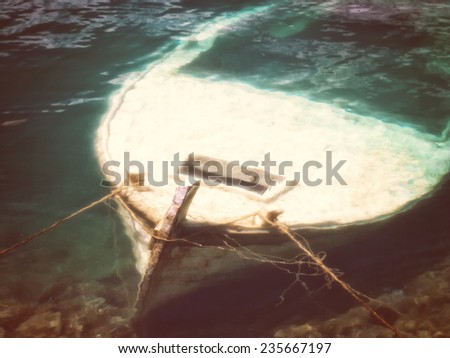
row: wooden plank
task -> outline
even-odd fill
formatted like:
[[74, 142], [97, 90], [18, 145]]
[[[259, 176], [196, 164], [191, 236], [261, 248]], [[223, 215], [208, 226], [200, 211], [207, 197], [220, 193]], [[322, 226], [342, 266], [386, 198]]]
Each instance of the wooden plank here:
[[195, 182], [192, 186], [178, 187], [172, 200], [171, 206], [169, 208], [166, 213], [159, 230], [151, 240], [150, 255], [149, 265], [140, 286], [136, 305], [135, 320], [139, 318], [145, 309], [145, 304], [147, 296], [151, 294], [152, 280], [152, 275], [158, 265], [160, 256], [167, 243], [164, 239], [176, 236], [177, 227], [182, 223], [186, 216], [190, 205], [199, 187], [199, 182]]

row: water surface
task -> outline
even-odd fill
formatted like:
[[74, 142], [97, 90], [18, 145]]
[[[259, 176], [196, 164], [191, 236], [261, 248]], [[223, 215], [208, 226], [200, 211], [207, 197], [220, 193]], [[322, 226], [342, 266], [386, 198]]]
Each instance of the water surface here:
[[[99, 186], [101, 175], [94, 151], [95, 132], [108, 106], [108, 99], [125, 82], [172, 49], [201, 24], [218, 16], [256, 5], [274, 5], [271, 11], [249, 23], [243, 23], [217, 39], [211, 49], [183, 68], [183, 72], [198, 77], [245, 82], [259, 88], [301, 95], [313, 100], [332, 104], [353, 112], [416, 128], [426, 134], [441, 135], [449, 120], [450, 48], [450, 8], [445, 2], [431, 1], [412, 2], [402, 1], [329, 2], [313, 1], [246, 2], [192, 1], [25, 1], [11, 0], [0, 3], [0, 147], [2, 152], [0, 170], [0, 246], [6, 247], [108, 192]], [[44, 236], [22, 249], [0, 259], [0, 334], [8, 336], [29, 335], [35, 328], [29, 318], [55, 319], [58, 328], [34, 334], [62, 336], [112, 336], [133, 334], [128, 322], [136, 292], [138, 279], [130, 244], [112, 203], [98, 207]], [[367, 239], [358, 247], [336, 250], [329, 262], [343, 269], [359, 287], [374, 296], [393, 293], [408, 294], [403, 287], [423, 273], [448, 270], [448, 265], [440, 264], [450, 252], [448, 214], [450, 199], [447, 183], [425, 202], [426, 209], [404, 215], [376, 232], [383, 240]], [[245, 317], [237, 323], [225, 313], [216, 319], [224, 324], [219, 334], [231, 335], [239, 324], [241, 335], [272, 335], [292, 317], [294, 323], [325, 320], [345, 312], [349, 304], [323, 305], [308, 316], [301, 315], [301, 289], [292, 292], [284, 307], [272, 306], [266, 317]], [[425, 331], [450, 335], [448, 327], [439, 322]], [[415, 236], [412, 250], [407, 227], [415, 227], [420, 234]], [[436, 315], [444, 315], [446, 301], [439, 301]], [[173, 327], [173, 334], [185, 332], [180, 322], [180, 329]], [[372, 237], [374, 233], [362, 232], [362, 237]], [[441, 297], [442, 290], [427, 296]], [[197, 326], [200, 336], [206, 332]], [[275, 290], [280, 288], [269, 279]]]

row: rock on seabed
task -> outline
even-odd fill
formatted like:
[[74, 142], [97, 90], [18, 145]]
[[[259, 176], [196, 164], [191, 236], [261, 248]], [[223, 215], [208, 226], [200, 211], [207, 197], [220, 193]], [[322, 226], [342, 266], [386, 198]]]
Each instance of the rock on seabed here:
[[19, 337], [51, 338], [60, 336], [62, 331], [62, 327], [61, 312], [53, 312], [47, 311], [43, 312], [37, 313], [27, 320], [20, 324], [16, 331], [16, 336]]

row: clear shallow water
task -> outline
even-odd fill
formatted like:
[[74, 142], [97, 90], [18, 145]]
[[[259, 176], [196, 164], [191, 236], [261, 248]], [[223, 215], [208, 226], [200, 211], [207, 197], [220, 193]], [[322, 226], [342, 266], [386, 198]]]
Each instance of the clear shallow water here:
[[[100, 175], [93, 148], [95, 132], [101, 118], [106, 111], [109, 97], [125, 80], [157, 58], [157, 50], [163, 46], [163, 53], [176, 45], [179, 38], [188, 34], [203, 22], [225, 12], [243, 8], [239, 1], [226, 3], [199, 1], [161, 2], [136, 1], [128, 2], [88, 1], [55, 2], [39, 1], [5, 1], [0, 6], [0, 81], [2, 92], [0, 99], [0, 147], [2, 151], [0, 171], [0, 195], [2, 206], [0, 214], [0, 244], [4, 247], [107, 193], [99, 187]], [[449, 118], [449, 36], [450, 8], [442, 3], [376, 2], [362, 6], [315, 2], [280, 2], [271, 12], [220, 37], [211, 49], [182, 70], [198, 76], [245, 81], [257, 87], [301, 94], [315, 100], [336, 104], [348, 110], [410, 125], [435, 134], [441, 133]], [[49, 234], [38, 239], [31, 245], [0, 260], [1, 275], [0, 297], [3, 315], [0, 320], [4, 335], [25, 335], [33, 324], [26, 320], [37, 315], [61, 321], [51, 335], [130, 335], [127, 320], [136, 290], [137, 276], [129, 242], [113, 208], [103, 206], [89, 212]], [[430, 216], [423, 224], [432, 227], [414, 242], [420, 249], [405, 258], [413, 265], [419, 256], [425, 258], [414, 274], [429, 270], [449, 252], [448, 236], [449, 228], [444, 224], [448, 191], [438, 193], [440, 201], [429, 206], [441, 214]], [[273, 309], [257, 334], [269, 334], [288, 317], [297, 315], [299, 307], [291, 302], [281, 309]], [[376, 295], [383, 289], [401, 288], [412, 275], [401, 275], [391, 285], [381, 273], [372, 285], [367, 285], [367, 292]], [[392, 240], [403, 250], [404, 239]], [[373, 261], [369, 270], [384, 269]], [[395, 230], [385, 231], [387, 237], [395, 237]], [[346, 267], [343, 259], [337, 262], [337, 267]], [[346, 272], [352, 277], [351, 265]], [[226, 315], [217, 319], [226, 321]], [[407, 220], [400, 225], [409, 226]]]

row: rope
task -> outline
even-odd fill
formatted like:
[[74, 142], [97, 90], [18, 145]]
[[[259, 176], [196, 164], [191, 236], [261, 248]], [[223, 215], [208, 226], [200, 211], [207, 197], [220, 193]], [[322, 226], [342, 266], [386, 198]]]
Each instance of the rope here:
[[0, 256], [5, 254], [18, 248], [24, 246], [30, 242], [37, 237], [55, 228], [61, 224], [67, 221], [89, 209], [106, 200], [118, 194], [122, 189], [117, 189], [109, 194], [97, 200], [73, 213], [68, 216], [53, 223], [53, 224], [30, 236], [7, 248], [0, 251]]
[[[306, 239], [302, 237], [304, 244], [297, 240], [286, 226], [276, 222], [276, 218], [273, 220], [269, 220], [266, 215], [259, 213], [248, 215], [251, 216], [257, 215], [267, 224], [276, 228], [287, 236], [292, 241], [321, 269], [324, 274], [337, 283], [360, 304], [380, 323], [387, 328], [397, 337], [403, 338], [404, 337], [394, 326], [389, 323], [375, 310], [367, 303], [367, 296], [354, 289], [347, 283], [339, 278], [337, 274], [334, 271], [324, 264], [323, 259], [319, 256], [313, 253]], [[194, 245], [202, 247], [203, 245], [191, 240], [187, 240], [186, 238], [160, 238], [154, 230], [149, 230], [145, 224], [130, 211], [129, 212], [133, 219], [137, 221], [145, 231], [155, 239], [170, 242], [187, 242]], [[278, 262], [271, 260], [267, 260], [255, 253], [250, 252], [256, 256], [252, 257], [241, 256], [238, 250], [228, 247], [229, 250], [234, 252], [245, 259], [255, 260], [275, 264], [275, 266], [281, 269], [283, 269], [277, 265]], [[289, 262], [283, 261], [284, 264]]]
[[366, 300], [362, 298], [363, 294], [354, 289], [347, 283], [339, 278], [337, 274], [331, 269], [323, 263], [322, 259], [316, 255], [308, 248], [295, 238], [294, 236], [286, 226], [269, 220], [263, 216], [260, 217], [268, 223], [268, 224], [273, 226], [286, 235], [292, 241], [304, 252], [306, 253], [315, 264], [321, 268], [321, 269], [331, 280], [336, 282], [360, 304], [377, 320], [383, 325], [387, 328], [397, 337], [403, 337], [403, 335], [393, 326], [389, 323], [376, 311], [368, 304]]
[[[354, 289], [347, 283], [339, 278], [337, 274], [334, 271], [324, 264], [322, 258], [314, 254], [311, 249], [303, 244], [298, 240], [294, 236], [287, 227], [269, 219], [263, 215], [258, 215], [268, 224], [276, 228], [283, 233], [301, 249], [331, 280], [336, 282], [359, 303], [376, 319], [383, 325], [389, 329], [396, 337], [403, 337], [401, 333], [393, 326], [389, 323], [363, 299], [364, 295]], [[116, 195], [122, 191], [122, 189], [118, 189], [71, 214], [66, 217], [55, 222], [51, 225], [9, 247], [0, 251], [0, 256], [12, 251], [27, 244], [39, 236], [55, 228], [65, 222]], [[142, 227], [151, 235], [156, 239], [164, 239], [157, 237], [154, 232], [147, 229], [147, 226], [142, 223], [136, 216], [132, 214], [133, 219], [139, 222]], [[173, 239], [163, 238], [167, 241], [187, 241], [189, 240], [177, 239]]]

